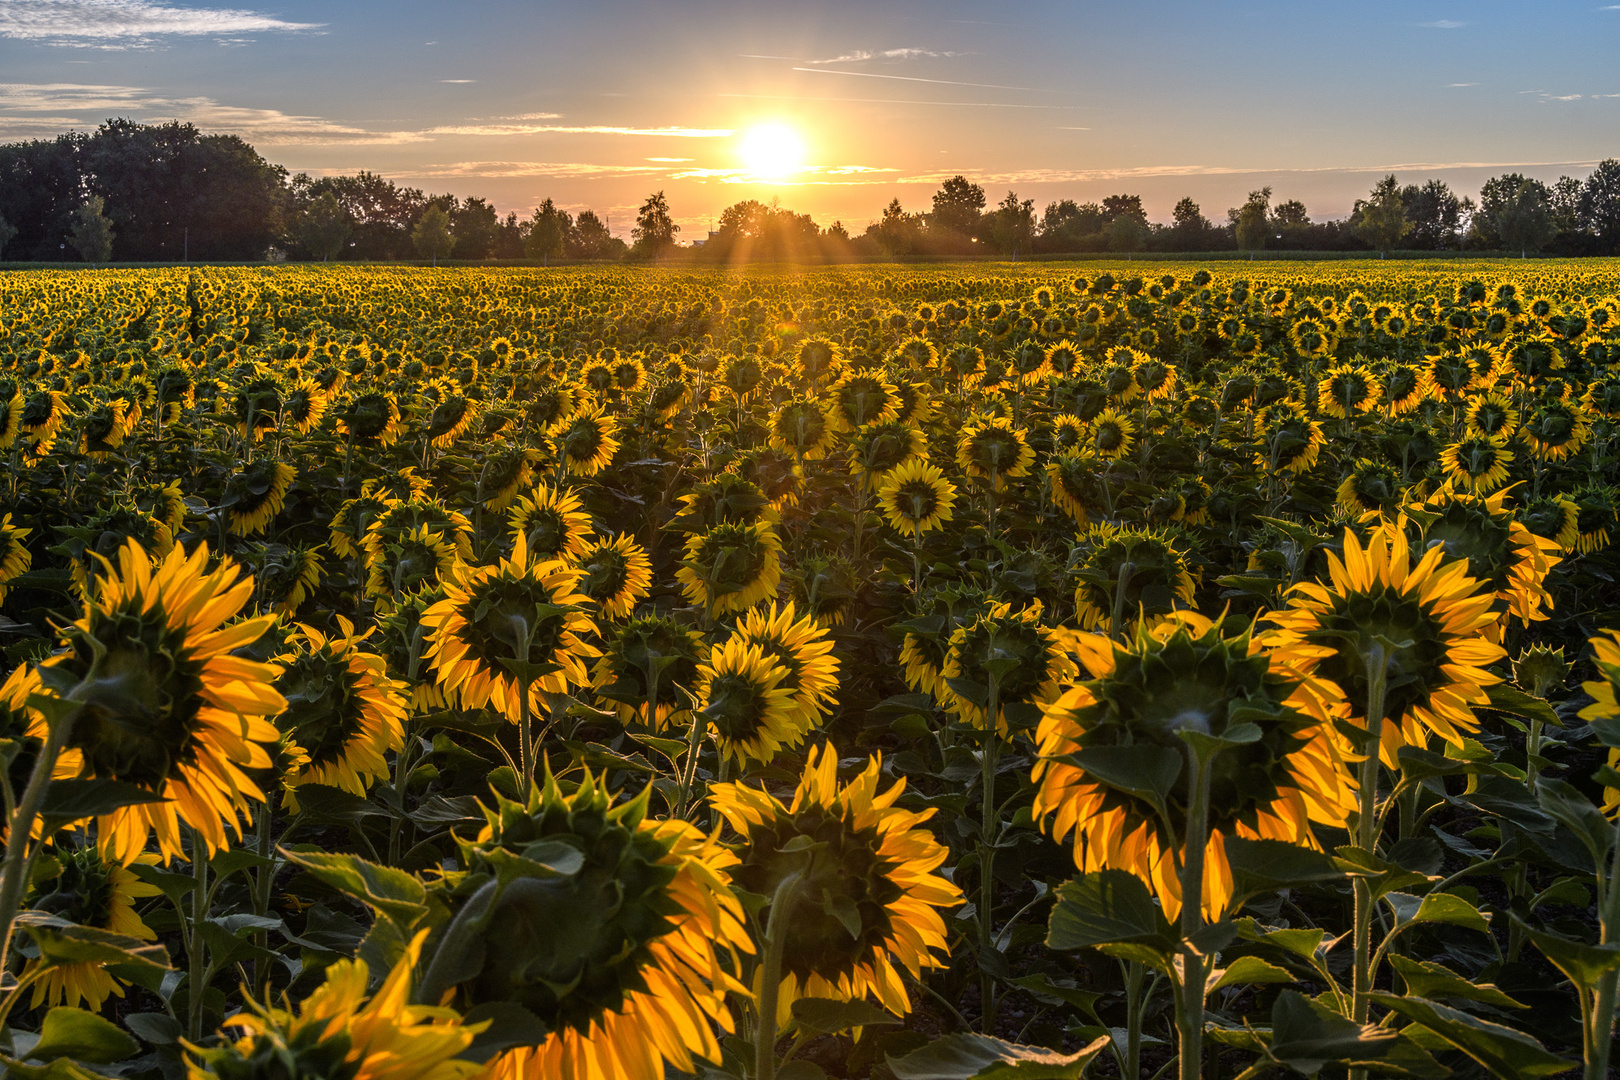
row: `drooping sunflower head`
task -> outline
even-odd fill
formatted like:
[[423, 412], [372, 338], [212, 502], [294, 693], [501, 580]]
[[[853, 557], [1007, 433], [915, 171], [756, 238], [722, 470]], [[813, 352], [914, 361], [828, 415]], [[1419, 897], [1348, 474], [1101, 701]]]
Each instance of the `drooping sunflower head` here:
[[1256, 455], [1256, 464], [1269, 470], [1300, 474], [1313, 467], [1326, 440], [1319, 423], [1310, 419], [1295, 403], [1284, 401], [1263, 408], [1260, 418], [1261, 451]]
[[1563, 494], [1550, 494], [1541, 497], [1521, 500], [1514, 512], [1514, 517], [1536, 536], [1553, 541], [1566, 554], [1576, 552], [1583, 538], [1579, 528], [1580, 508], [1575, 500]]
[[[1620, 524], [1620, 492], [1608, 485], [1592, 482], [1577, 489], [1570, 497], [1576, 508], [1576, 547], [1582, 554], [1600, 550], [1609, 545], [1612, 531]], [[1565, 550], [1571, 550], [1567, 544]]]
[[187, 1080], [472, 1080], [485, 1066], [459, 1058], [485, 1024], [465, 1025], [453, 1009], [410, 1004], [413, 978], [425, 932], [414, 939], [374, 995], [367, 997], [370, 968], [364, 959], [340, 960], [325, 970], [325, 981], [300, 1002], [296, 1010], [248, 1001], [248, 1010], [228, 1018], [223, 1029], [241, 1034], [206, 1050], [187, 1044]]
[[750, 525], [756, 522], [775, 522], [779, 517], [759, 484], [738, 472], [727, 471], [696, 484], [690, 492], [679, 497], [681, 509], [665, 527], [675, 532], [700, 533], [722, 524]]
[[1444, 545], [1432, 545], [1414, 564], [1403, 528], [1397, 523], [1375, 529], [1364, 546], [1351, 530], [1344, 534], [1343, 555], [1329, 554], [1329, 581], [1300, 583], [1291, 590], [1288, 608], [1266, 616], [1276, 627], [1261, 638], [1293, 672], [1338, 688], [1337, 711], [1364, 727], [1370, 684], [1367, 657], [1382, 658], [1388, 673], [1381, 737], [1384, 763], [1395, 768], [1402, 745], [1425, 746], [1430, 731], [1456, 746], [1479, 725], [1470, 706], [1488, 700], [1483, 688], [1502, 681], [1485, 669], [1506, 654], [1483, 633], [1495, 625], [1494, 594], [1469, 574], [1467, 561], [1448, 558]]
[[951, 694], [939, 704], [968, 724], [981, 728], [990, 727], [989, 712], [994, 694], [994, 727], [1001, 735], [1035, 726], [1039, 708], [1056, 697], [1063, 682], [1077, 671], [1067, 652], [1068, 635], [1042, 624], [1039, 602], [1014, 613], [1008, 603], [993, 604], [970, 625], [959, 627], [951, 636], [940, 678]]
[[[864, 771], [842, 788], [837, 781], [838, 754], [829, 746], [811, 754], [791, 805], [785, 806], [766, 792], [732, 782], [711, 788], [711, 803], [745, 840], [741, 864], [732, 874], [741, 889], [785, 902], [787, 910], [763, 912], [766, 918], [786, 918], [793, 928], [784, 945], [778, 1021], [788, 1022], [793, 1001], [804, 996], [864, 1001], [870, 995], [898, 1016], [909, 1012], [910, 1003], [897, 966], [917, 980], [925, 969], [939, 966], [948, 946], [940, 910], [961, 903], [960, 891], [935, 871], [946, 859], [946, 850], [921, 825], [934, 811], [911, 812], [896, 806], [905, 781], [879, 792], [881, 762], [873, 757]], [[798, 884], [780, 892], [780, 884], [796, 873]]]
[[579, 496], [571, 490], [555, 488], [542, 482], [528, 495], [517, 500], [508, 517], [513, 539], [523, 538], [531, 557], [542, 560], [577, 561], [584, 553], [591, 533], [590, 516], [582, 511]]
[[580, 591], [596, 603], [603, 616], [609, 620], [629, 618], [638, 602], [649, 594], [652, 578], [650, 561], [646, 553], [628, 533], [612, 538], [596, 538], [587, 543], [585, 553], [576, 565], [582, 574], [579, 584]]
[[1488, 496], [1466, 493], [1446, 485], [1419, 506], [1407, 508], [1411, 525], [1427, 546], [1442, 545], [1450, 558], [1465, 559], [1471, 576], [1487, 584], [1510, 615], [1524, 623], [1545, 619], [1553, 601], [1544, 584], [1552, 568], [1562, 557], [1557, 544], [1532, 533], [1506, 509], [1507, 489]]
[[492, 566], [474, 567], [459, 563], [443, 583], [447, 597], [432, 606], [421, 619], [430, 632], [428, 657], [447, 696], [453, 692], [465, 709], [489, 705], [512, 722], [519, 722], [525, 708], [536, 713], [542, 693], [562, 693], [587, 681], [585, 661], [600, 654], [586, 639], [595, 635], [596, 625], [588, 613], [590, 599], [577, 590], [581, 572], [563, 563], [531, 559], [524, 539], [520, 536], [511, 556]]
[[112, 859], [126, 864], [142, 851], [154, 829], [165, 857], [180, 856], [180, 820], [190, 825], [212, 852], [226, 843], [225, 823], [239, 830], [241, 817], [264, 796], [243, 771], [270, 764], [263, 745], [276, 742], [276, 729], [268, 719], [286, 706], [273, 684], [278, 668], [232, 655], [261, 637], [275, 621], [269, 616], [230, 622], [250, 598], [254, 584], [230, 561], [210, 571], [207, 545], [199, 544], [189, 556], [178, 546], [157, 563], [133, 540], [118, 553], [118, 564], [98, 581], [94, 600], [82, 617], [62, 630], [65, 650], [44, 662], [58, 678], [81, 683], [87, 701], [73, 727], [70, 745], [82, 750], [85, 776], [124, 781], [165, 796], [167, 801], [124, 807], [98, 819], [97, 837]]
[[1535, 456], [1550, 461], [1564, 461], [1579, 452], [1590, 436], [1590, 424], [1582, 407], [1577, 403], [1545, 398], [1532, 408], [1521, 430], [1522, 435]]
[[1106, 482], [1101, 462], [1088, 449], [1075, 448], [1054, 456], [1045, 466], [1053, 501], [1083, 529], [1089, 524], [1088, 509], [1101, 509], [1105, 504], [1104, 482]]
[[686, 542], [681, 566], [676, 575], [688, 600], [696, 605], [711, 607], [714, 614], [742, 611], [775, 594], [781, 578], [780, 541], [771, 523], [760, 521], [750, 524], [722, 523], [702, 533], [693, 534]]
[[[603, 656], [592, 671], [593, 683], [599, 694], [616, 703], [621, 722], [629, 723], [638, 719], [652, 731], [662, 730], [670, 718], [686, 708], [688, 697], [699, 684], [699, 668], [709, 653], [700, 634], [667, 618], [653, 616], [630, 619], [607, 637]], [[652, 698], [652, 716], [648, 715], [648, 699]]]
[[915, 537], [938, 528], [952, 519], [957, 492], [943, 472], [922, 457], [912, 457], [884, 475], [878, 490], [879, 504], [886, 520], [897, 532]]
[[816, 460], [824, 455], [832, 440], [833, 428], [824, 405], [812, 398], [794, 398], [772, 412], [769, 424], [770, 445], [786, 453], [790, 453], [805, 460]]
[[[24, 906], [54, 915], [75, 924], [142, 940], [155, 940], [156, 936], [135, 911], [135, 901], [162, 894], [160, 889], [141, 880], [125, 865], [106, 860], [96, 847], [64, 845], [54, 849], [34, 875]], [[115, 978], [100, 961], [81, 961], [51, 966], [34, 984], [31, 1006], [64, 1004], [71, 1007], [83, 1000], [94, 1010], [100, 1010], [109, 996], [124, 997], [121, 980]], [[35, 959], [25, 968], [24, 976], [35, 973], [43, 961]], [[141, 862], [156, 863], [155, 855], [138, 856]]]
[[385, 657], [362, 646], [370, 633], [356, 635], [352, 624], [338, 616], [339, 635], [329, 636], [310, 626], [300, 625], [289, 650], [275, 658], [283, 668], [275, 686], [288, 703], [276, 724], [308, 759], [302, 768], [285, 778], [283, 804], [296, 811], [298, 785], [315, 782], [363, 797], [372, 783], [387, 776], [386, 754], [399, 749], [404, 739], [403, 723], [410, 706], [405, 684], [389, 677]]
[[1083, 558], [1076, 570], [1079, 582], [1075, 595], [1078, 621], [1084, 630], [1118, 623], [1117, 631], [1142, 620], [1152, 625], [1176, 609], [1191, 607], [1196, 584], [1186, 558], [1176, 543], [1177, 534], [1169, 529], [1125, 528], [1095, 533], [1088, 538]]
[[477, 839], [460, 843], [465, 871], [436, 887], [449, 907], [460, 908], [483, 889], [497, 889], [467, 969], [477, 971], [454, 987], [453, 1003], [463, 1008], [501, 1002], [519, 1004], [543, 1022], [549, 1034], [536, 1047], [510, 1051], [490, 1067], [495, 1077], [554, 1077], [558, 1080], [662, 1080], [666, 1061], [680, 1071], [694, 1072], [693, 1056], [719, 1060], [713, 1027], [731, 1028], [724, 995], [740, 988], [724, 971], [720, 957], [751, 950], [726, 873], [737, 859], [686, 822], [648, 819], [646, 794], [615, 806], [604, 785], [588, 774], [571, 792], [549, 775], [521, 803], [496, 794]]
[[1151, 631], [1141, 627], [1126, 645], [1094, 635], [1079, 635], [1075, 644], [1093, 678], [1073, 686], [1044, 709], [1037, 735], [1040, 756], [1033, 773], [1038, 786], [1034, 811], [1058, 841], [1073, 833], [1074, 859], [1080, 870], [1123, 869], [1148, 882], [1172, 918], [1182, 903], [1176, 840], [1165, 833], [1158, 806], [1142, 791], [1128, 791], [1097, 778], [1104, 761], [1121, 756], [1174, 764], [1182, 779], [1168, 786], [1163, 806], [1180, 836], [1188, 814], [1186, 777], [1196, 761], [1184, 734], [1223, 737], [1234, 743], [1214, 758], [1208, 780], [1210, 832], [1202, 907], [1213, 918], [1225, 912], [1232, 892], [1224, 842], [1231, 836], [1272, 839], [1315, 847], [1310, 821], [1342, 826], [1354, 801], [1317, 698], [1300, 690], [1300, 680], [1252, 645], [1248, 632], [1231, 634], [1195, 613], [1181, 613]]
[[246, 536], [261, 533], [284, 505], [287, 494], [297, 476], [296, 469], [292, 465], [267, 457], [261, 457], [231, 478], [227, 485], [220, 505], [227, 513], [230, 531], [233, 535]]
[[1355, 515], [1374, 512], [1384, 515], [1392, 514], [1398, 509], [1404, 493], [1399, 469], [1385, 462], [1363, 459], [1356, 462], [1337, 490], [1337, 505], [1346, 512]]
[[1026, 476], [1034, 460], [1034, 453], [1024, 432], [1009, 419], [1001, 416], [989, 416], [968, 422], [962, 429], [957, 441], [956, 462], [968, 476], [988, 482], [993, 490], [1002, 491], [1007, 480]]
[[378, 389], [346, 393], [333, 410], [339, 434], [360, 447], [388, 446], [398, 440], [402, 430], [398, 405], [392, 395]]

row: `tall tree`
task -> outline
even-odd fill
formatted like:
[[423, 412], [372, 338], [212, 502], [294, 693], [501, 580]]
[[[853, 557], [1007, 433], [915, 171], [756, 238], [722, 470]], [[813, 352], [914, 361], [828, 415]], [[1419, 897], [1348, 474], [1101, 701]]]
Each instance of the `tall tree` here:
[[354, 227], [348, 213], [333, 192], [327, 191], [315, 199], [304, 209], [297, 223], [296, 232], [299, 242], [314, 256], [326, 262], [342, 253]]
[[632, 231], [632, 238], [636, 249], [644, 254], [654, 258], [675, 245], [674, 234], [681, 229], [672, 219], [664, 191], [660, 190], [648, 197], [638, 210], [636, 225]]
[[572, 257], [588, 259], [620, 258], [627, 250], [623, 241], [613, 236], [608, 226], [592, 211], [588, 209], [580, 212], [569, 235], [567, 253]]
[[1271, 210], [1270, 219], [1273, 225], [1282, 228], [1305, 226], [1311, 224], [1306, 205], [1298, 199], [1291, 199], [1279, 203]]
[[899, 199], [895, 196], [884, 209], [881, 220], [869, 231], [869, 235], [874, 233], [877, 244], [890, 259], [899, 259], [911, 255], [916, 249], [920, 231], [920, 223], [916, 216], [904, 211]]
[[0, 216], [0, 254], [3, 254], [5, 247], [17, 234], [17, 229], [13, 226], [2, 216]]
[[468, 260], [489, 258], [495, 241], [499, 219], [496, 211], [485, 199], [477, 197], [467, 197], [449, 208], [451, 230], [456, 240], [456, 249], [460, 258]]
[[1505, 174], [1487, 181], [1481, 191], [1477, 220], [1487, 233], [1507, 250], [1520, 252], [1522, 258], [1541, 250], [1556, 235], [1557, 229], [1552, 206], [1551, 191], [1543, 182], [1517, 174]]
[[1198, 231], [1207, 227], [1209, 223], [1202, 213], [1199, 204], [1189, 197], [1182, 197], [1175, 205], [1172, 211], [1173, 228], [1189, 231]]
[[1035, 233], [1034, 200], [1020, 200], [1014, 191], [1009, 190], [1004, 198], [998, 205], [991, 224], [992, 239], [998, 250], [1016, 260], [1029, 253], [1032, 247]]
[[1612, 252], [1620, 248], [1620, 160], [1610, 158], [1600, 163], [1588, 177], [1582, 186], [1579, 207], [1580, 225], [1598, 238], [1602, 250]]
[[1455, 240], [1461, 225], [1462, 202], [1442, 179], [1430, 179], [1421, 186], [1409, 185], [1402, 189], [1401, 198], [1409, 233], [1409, 242], [1415, 249], [1432, 250], [1448, 247]]
[[1267, 186], [1250, 193], [1247, 202], [1241, 207], [1228, 210], [1228, 219], [1232, 226], [1239, 250], [1250, 252], [1252, 258], [1254, 252], [1264, 248], [1270, 231], [1269, 210], [1272, 188]]
[[459, 239], [453, 234], [451, 214], [441, 205], [435, 203], [425, 210], [413, 229], [411, 236], [412, 242], [420, 257], [429, 258], [436, 268], [438, 258], [447, 257], [459, 243]]
[[100, 195], [91, 195], [76, 209], [74, 222], [69, 235], [69, 242], [78, 252], [82, 258], [93, 265], [110, 261], [113, 246], [114, 232], [112, 221], [105, 213], [105, 203]]
[[1582, 182], [1568, 176], [1561, 176], [1550, 188], [1550, 205], [1556, 229], [1560, 232], [1575, 232], [1581, 228], [1580, 209]]
[[947, 229], [967, 237], [978, 236], [982, 213], [987, 204], [986, 195], [982, 186], [970, 182], [961, 174], [947, 180], [933, 196], [933, 210], [929, 224], [931, 228]]
[[1367, 200], [1357, 200], [1352, 216], [1357, 234], [1384, 257], [1407, 232], [1408, 226], [1401, 188], [1394, 174], [1390, 174], [1374, 185]]
[[1147, 216], [1139, 195], [1117, 195], [1103, 198], [1101, 207], [1109, 223], [1119, 216], [1133, 217], [1145, 223]]
[[562, 254], [573, 226], [572, 218], [568, 213], [557, 208], [549, 196], [536, 209], [530, 221], [525, 241], [525, 253], [531, 258], [539, 258], [547, 266], [551, 257]]

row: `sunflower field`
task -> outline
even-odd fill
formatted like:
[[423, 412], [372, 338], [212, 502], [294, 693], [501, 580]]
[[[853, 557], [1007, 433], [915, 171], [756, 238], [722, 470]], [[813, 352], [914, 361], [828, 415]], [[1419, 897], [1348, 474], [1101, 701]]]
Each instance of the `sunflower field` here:
[[1620, 955], [1620, 461], [1620, 267], [1594, 262], [1178, 266], [1162, 277], [1119, 263], [725, 272], [280, 267], [0, 274], [0, 720], [0, 1066], [16, 1080], [753, 1080], [1134, 1077], [1609, 1077]]

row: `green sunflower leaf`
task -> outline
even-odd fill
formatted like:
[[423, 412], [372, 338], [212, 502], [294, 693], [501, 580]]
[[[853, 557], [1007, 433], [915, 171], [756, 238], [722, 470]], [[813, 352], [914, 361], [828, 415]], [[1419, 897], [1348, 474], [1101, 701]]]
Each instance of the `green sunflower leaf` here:
[[1116, 944], [1139, 945], [1166, 959], [1176, 950], [1179, 939], [1145, 884], [1134, 875], [1120, 870], [1105, 870], [1100, 872], [1079, 875], [1059, 887], [1049, 924], [1047, 947], [1062, 951]]
[[944, 1037], [901, 1057], [890, 1057], [885, 1061], [897, 1080], [1068, 1080], [1079, 1077], [1085, 1069], [1110, 1043], [1110, 1036], [1102, 1036], [1074, 1054], [1021, 1045], [978, 1034], [957, 1034]]
[[61, 1006], [48, 1010], [43, 1022], [39, 1040], [26, 1054], [30, 1059], [47, 1062], [60, 1058], [71, 1058], [84, 1063], [107, 1064], [133, 1056], [140, 1052], [140, 1043], [117, 1025], [95, 1014], [76, 1007]]
[[794, 1021], [803, 1029], [826, 1034], [833, 1034], [859, 1027], [900, 1024], [901, 1020], [883, 1009], [864, 1001], [849, 1001], [821, 998], [800, 998], [793, 1002], [791, 1010]]
[[1528, 1079], [1561, 1074], [1576, 1064], [1551, 1053], [1535, 1038], [1512, 1028], [1476, 1018], [1458, 1010], [1421, 998], [1373, 992], [1371, 996], [1378, 1003], [1438, 1036], [1448, 1044], [1466, 1054], [1496, 1076]]

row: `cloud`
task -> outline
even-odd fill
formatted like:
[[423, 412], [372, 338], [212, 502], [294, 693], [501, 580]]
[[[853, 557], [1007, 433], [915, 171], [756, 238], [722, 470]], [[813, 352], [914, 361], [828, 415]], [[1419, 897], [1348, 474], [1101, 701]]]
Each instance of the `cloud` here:
[[1470, 24], [1465, 22], [1453, 20], [1436, 20], [1417, 24], [1421, 27], [1448, 30], [1462, 28]]
[[467, 79], [442, 79], [438, 82], [445, 84], [470, 84], [475, 82], [477, 80]]
[[241, 9], [172, 7], [138, 0], [0, 0], [0, 37], [45, 43], [114, 49], [149, 46], [164, 36], [226, 36], [260, 32], [281, 32], [317, 29], [325, 24], [292, 22]]
[[1087, 108], [1083, 106], [1060, 104], [1042, 104], [923, 100], [915, 99], [878, 99], [859, 97], [834, 97], [799, 95], [769, 94], [721, 93], [716, 96], [728, 98], [750, 98], [815, 102], [822, 103], [839, 102], [934, 106], [958, 108], [967, 107], [1007, 108], [1012, 109], [1068, 109]]
[[938, 51], [921, 48], [896, 48], [884, 50], [858, 50], [832, 58], [807, 60], [803, 62], [814, 65], [820, 65], [842, 63], [855, 63], [876, 60], [898, 60], [951, 58], [967, 54], [951, 51]]
[[506, 137], [545, 134], [579, 134], [687, 138], [724, 138], [736, 134], [733, 129], [688, 128], [675, 126], [645, 128], [602, 125], [570, 125], [503, 123], [440, 126], [423, 130], [421, 135], [480, 136]]
[[1409, 162], [1390, 164], [1267, 169], [1263, 168], [1198, 165], [1173, 165], [1075, 170], [1041, 169], [1001, 172], [978, 172], [961, 168], [904, 176], [892, 182], [906, 184], [937, 184], [959, 174], [981, 184], [1032, 184], [1088, 182], [1170, 177], [1244, 175], [1263, 176], [1282, 175], [1429, 172], [1476, 169], [1500, 169], [1594, 167], [1600, 162], [1594, 159], [1581, 161], [1455, 162]]
[[1480, 84], [1476, 82], [1457, 82], [1453, 83], [1447, 84], [1447, 88], [1464, 88], [1475, 87]]
[[1064, 93], [1065, 91], [997, 84], [986, 84], [971, 82], [890, 75], [869, 72], [843, 71], [817, 67], [793, 67], [794, 71], [831, 75], [839, 75], [901, 81], [980, 88], [1001, 89], [1047, 93]]
[[[856, 165], [835, 166], [807, 166], [796, 171], [788, 178], [771, 178], [768, 185], [786, 187], [829, 186], [865, 186], [877, 181], [864, 179], [843, 179], [897, 173], [898, 169]], [[763, 183], [758, 174], [750, 170], [735, 168], [692, 168], [671, 173], [671, 179], [712, 180], [728, 184], [754, 184]]]
[[390, 174], [407, 179], [494, 178], [520, 178], [529, 177], [562, 178], [626, 175], [630, 176], [663, 173], [668, 170], [659, 166], [613, 165], [579, 163], [548, 163], [505, 161], [465, 161], [452, 163], [432, 164]]
[[666, 163], [685, 163], [690, 162], [695, 159], [680, 157], [649, 157], [644, 159], [651, 162]]

